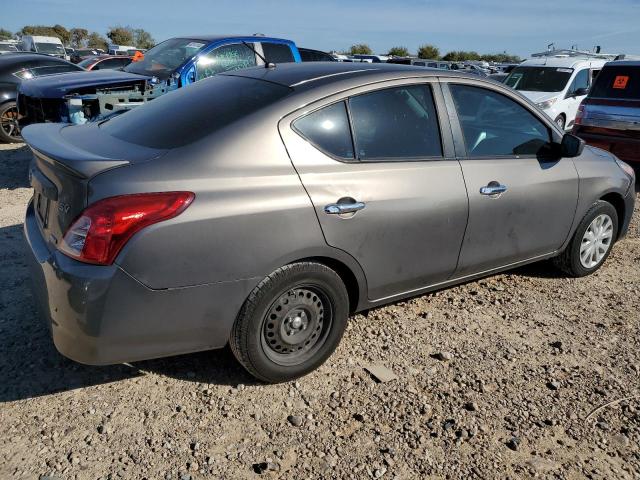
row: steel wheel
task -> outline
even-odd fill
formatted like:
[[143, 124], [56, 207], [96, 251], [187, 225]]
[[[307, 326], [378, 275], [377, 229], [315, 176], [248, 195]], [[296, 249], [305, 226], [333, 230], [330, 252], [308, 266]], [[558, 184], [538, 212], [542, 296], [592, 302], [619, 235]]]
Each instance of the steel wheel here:
[[603, 259], [611, 247], [613, 238], [613, 223], [609, 215], [603, 213], [595, 217], [589, 225], [584, 234], [581, 242], [580, 251], [580, 261], [583, 267], [590, 269], [598, 265]]
[[10, 102], [5, 106], [0, 108], [0, 139], [11, 142], [16, 142], [21, 140], [20, 131], [18, 123], [18, 111], [14, 102]]
[[315, 354], [317, 350], [321, 348], [331, 327], [333, 316], [333, 307], [328, 297], [318, 286], [301, 286], [290, 290], [281, 295], [270, 307], [263, 321], [263, 328], [261, 340], [263, 350], [269, 359], [282, 366], [299, 364]]

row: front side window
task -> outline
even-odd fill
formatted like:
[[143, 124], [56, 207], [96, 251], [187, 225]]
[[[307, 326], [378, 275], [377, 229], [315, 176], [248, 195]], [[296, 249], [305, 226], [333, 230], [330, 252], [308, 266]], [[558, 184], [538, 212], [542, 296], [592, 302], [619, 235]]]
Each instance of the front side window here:
[[579, 71], [574, 79], [570, 88], [568, 92], [572, 93], [582, 88], [589, 89], [589, 69], [584, 69]]
[[538, 154], [544, 147], [548, 146], [550, 139], [549, 131], [545, 124], [523, 106], [504, 95], [485, 88], [455, 84], [451, 84], [450, 88], [462, 129], [468, 157], [488, 157]]
[[357, 156], [360, 160], [393, 159], [401, 159], [442, 156], [442, 148], [437, 116], [430, 87], [426, 85], [411, 85], [406, 86], [390, 88], [356, 96], [349, 99], [349, 107], [351, 115]]
[[320, 109], [296, 120], [293, 124], [294, 129], [318, 148], [323, 151], [335, 157], [347, 160], [354, 160], [354, 153], [352, 139], [345, 102], [340, 102]]
[[548, 67], [516, 67], [511, 72], [504, 82], [507, 86], [520, 91], [545, 92], [559, 92], [563, 90], [567, 84], [573, 72], [572, 68]]
[[251, 67], [256, 65], [256, 60], [254, 52], [244, 44], [232, 44], [219, 47], [208, 53], [199, 57], [196, 63], [197, 80], [212, 76], [219, 73]]

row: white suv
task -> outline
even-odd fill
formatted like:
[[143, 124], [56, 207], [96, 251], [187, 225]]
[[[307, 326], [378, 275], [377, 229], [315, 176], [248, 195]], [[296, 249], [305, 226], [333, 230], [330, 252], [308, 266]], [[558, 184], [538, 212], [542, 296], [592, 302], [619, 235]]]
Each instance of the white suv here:
[[533, 58], [525, 61], [512, 70], [504, 83], [517, 90], [532, 101], [560, 126], [563, 130], [572, 128], [580, 102], [585, 98], [593, 81], [608, 59], [575, 51], [569, 53], [547, 54], [535, 54]]

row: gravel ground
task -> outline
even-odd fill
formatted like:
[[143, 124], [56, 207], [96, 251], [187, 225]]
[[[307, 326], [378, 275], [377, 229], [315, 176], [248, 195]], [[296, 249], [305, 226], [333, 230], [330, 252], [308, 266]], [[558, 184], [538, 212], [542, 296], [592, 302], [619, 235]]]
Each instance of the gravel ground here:
[[[294, 383], [271, 386], [255, 383], [225, 350], [109, 367], [86, 367], [65, 359], [55, 351], [45, 326], [37, 317], [29, 290], [22, 241], [22, 215], [31, 193], [27, 186], [28, 151], [21, 145], [0, 147], [0, 478], [28, 478], [90, 479], [312, 478], [603, 478], [640, 478], [640, 269], [639, 212], [635, 216], [628, 238], [617, 245], [605, 266], [595, 275], [581, 279], [564, 279], [547, 264], [536, 265], [395, 304], [353, 317], [339, 349], [321, 369]], [[362, 367], [378, 363], [392, 370], [398, 378], [380, 384]]]

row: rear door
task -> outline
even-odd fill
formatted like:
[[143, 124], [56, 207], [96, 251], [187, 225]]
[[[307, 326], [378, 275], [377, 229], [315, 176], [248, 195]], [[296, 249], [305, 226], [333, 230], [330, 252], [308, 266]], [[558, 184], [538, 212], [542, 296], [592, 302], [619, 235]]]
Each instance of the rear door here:
[[419, 84], [413, 79], [364, 87], [327, 98], [285, 118], [279, 126], [294, 165], [311, 199], [328, 244], [347, 252], [359, 262], [366, 275], [370, 300], [380, 300], [447, 280], [455, 269], [467, 219], [467, 195], [459, 163], [454, 157], [452, 138], [438, 82], [423, 81]]
[[567, 237], [573, 221], [578, 197], [578, 177], [572, 159], [552, 157], [550, 149], [551, 127], [538, 112], [534, 111], [516, 95], [507, 91], [459, 79], [443, 84], [443, 89], [452, 118], [454, 133], [469, 197], [469, 220], [465, 235], [456, 276], [463, 276], [546, 255], [560, 248]]

